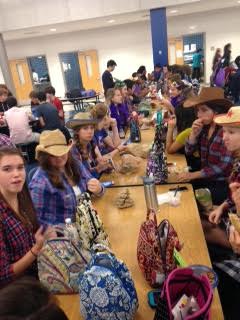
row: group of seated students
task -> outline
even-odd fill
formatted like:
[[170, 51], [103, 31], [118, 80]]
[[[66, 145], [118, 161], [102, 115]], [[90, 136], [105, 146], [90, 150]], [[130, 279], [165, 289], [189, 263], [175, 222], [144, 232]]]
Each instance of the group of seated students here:
[[[121, 143], [118, 128], [122, 126], [121, 118], [117, 117], [118, 112], [111, 117], [111, 109], [101, 102], [87, 112], [78, 113], [66, 123], [66, 127], [73, 130], [73, 139], [67, 139], [63, 131], [57, 108], [46, 101], [46, 93], [40, 92], [35, 95], [31, 92], [31, 97], [34, 103], [33, 108], [35, 113], [40, 120], [41, 132], [38, 136], [38, 144], [36, 148], [36, 158], [38, 162], [38, 166], [28, 185], [26, 183], [26, 175], [23, 156], [15, 146], [16, 141], [12, 137], [10, 128], [10, 139], [1, 134], [0, 164], [0, 287], [4, 286], [23, 274], [37, 277], [36, 259], [42, 247], [45, 240], [53, 234], [52, 225], [64, 223], [66, 218], [74, 218], [78, 201], [81, 193], [87, 191], [94, 196], [98, 197], [104, 195], [104, 188], [98, 179], [101, 173], [111, 167], [109, 160], [117, 153], [121, 152], [125, 148]], [[116, 107], [123, 102], [124, 94], [119, 92], [127, 92], [126, 86], [122, 86], [114, 91], [111, 100], [112, 105]], [[128, 115], [124, 120], [124, 130], [127, 129]], [[4, 113], [4, 119], [9, 125], [8, 118]], [[23, 108], [16, 108], [26, 114]], [[9, 110], [14, 110], [15, 106]]]
[[[105, 93], [106, 102], [97, 104], [87, 112], [78, 113], [65, 124], [63, 108], [56, 97], [54, 87], [47, 88], [45, 92], [31, 93], [32, 113], [39, 118], [41, 129], [35, 141], [39, 142], [36, 148], [37, 169], [27, 187], [23, 156], [14, 146], [15, 142], [11, 133], [11, 109], [17, 114], [15, 107], [5, 110], [3, 121], [7, 123], [10, 129], [10, 141], [4, 141], [4, 145], [0, 149], [0, 288], [11, 282], [22, 274], [37, 277], [36, 259], [46, 239], [53, 236], [52, 226], [64, 222], [66, 218], [73, 218], [81, 192], [87, 191], [97, 197], [104, 195], [104, 188], [99, 181], [100, 175], [111, 168], [111, 158], [125, 149], [120, 140], [126, 135], [132, 110], [137, 110], [135, 98], [143, 99], [150, 91], [146, 79], [146, 68], [139, 68], [136, 79], [129, 79], [122, 82], [117, 80], [113, 88], [108, 88]], [[168, 112], [168, 129], [165, 148], [168, 153], [180, 152], [185, 153], [191, 170], [178, 175], [178, 182], [192, 182], [194, 189], [207, 188], [211, 191], [213, 202], [217, 206], [210, 214], [208, 218], [202, 218], [203, 228], [208, 242], [229, 249], [228, 253], [240, 253], [240, 236], [234, 228], [229, 228], [227, 213], [230, 210], [237, 213], [240, 208], [240, 165], [238, 155], [240, 151], [240, 107], [232, 107], [232, 102], [226, 99], [222, 89], [214, 87], [203, 87], [199, 94], [195, 94], [193, 88], [177, 74], [172, 74], [166, 66], [162, 74], [159, 65], [151, 76], [157, 78], [165, 97], [156, 97]], [[231, 262], [237, 272], [227, 272], [235, 280], [234, 285], [240, 281], [237, 256]], [[226, 272], [226, 265], [222, 258], [218, 268]], [[73, 130], [73, 138], [69, 134], [68, 129]], [[237, 284], [238, 292], [240, 288]]]

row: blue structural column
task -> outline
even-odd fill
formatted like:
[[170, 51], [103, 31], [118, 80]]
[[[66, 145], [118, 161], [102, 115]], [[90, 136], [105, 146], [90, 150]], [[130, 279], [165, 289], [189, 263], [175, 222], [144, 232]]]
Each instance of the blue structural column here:
[[166, 8], [157, 8], [159, 9], [154, 9], [150, 10], [151, 27], [152, 39], [153, 59], [154, 65], [159, 64], [162, 66], [168, 64], [168, 44], [167, 27]]

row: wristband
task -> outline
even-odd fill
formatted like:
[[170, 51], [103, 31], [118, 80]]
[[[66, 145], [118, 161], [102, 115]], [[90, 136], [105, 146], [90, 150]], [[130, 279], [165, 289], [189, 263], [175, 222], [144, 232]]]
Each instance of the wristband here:
[[38, 256], [38, 255], [33, 252], [31, 247], [30, 251], [35, 258], [39, 257]]

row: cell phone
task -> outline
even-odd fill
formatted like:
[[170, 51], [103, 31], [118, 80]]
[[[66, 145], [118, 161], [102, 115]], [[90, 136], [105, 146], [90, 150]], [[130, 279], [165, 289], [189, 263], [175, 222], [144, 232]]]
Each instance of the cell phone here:
[[121, 144], [125, 146], [131, 143], [130, 138], [126, 140], [121, 143]]
[[153, 290], [149, 291], [147, 295], [148, 297], [148, 303], [151, 308], [156, 308], [161, 296], [162, 289], [157, 289], [159, 290]]
[[182, 191], [186, 191], [189, 189], [185, 186], [181, 186], [183, 187], [174, 188], [170, 188], [169, 191], [177, 191], [175, 190]]

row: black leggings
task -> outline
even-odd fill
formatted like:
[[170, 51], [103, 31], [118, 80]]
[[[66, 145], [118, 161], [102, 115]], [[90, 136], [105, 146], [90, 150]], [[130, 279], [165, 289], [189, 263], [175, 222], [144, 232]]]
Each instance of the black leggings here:
[[227, 274], [218, 268], [214, 267], [219, 279], [218, 290], [221, 302], [225, 320], [239, 320], [240, 318], [240, 306], [239, 302], [240, 296], [240, 283], [236, 281]]

